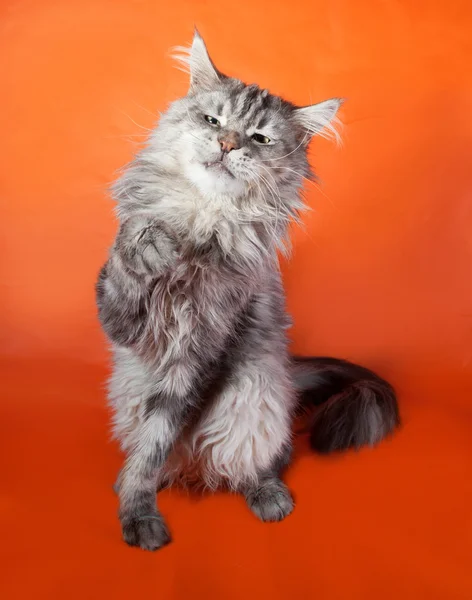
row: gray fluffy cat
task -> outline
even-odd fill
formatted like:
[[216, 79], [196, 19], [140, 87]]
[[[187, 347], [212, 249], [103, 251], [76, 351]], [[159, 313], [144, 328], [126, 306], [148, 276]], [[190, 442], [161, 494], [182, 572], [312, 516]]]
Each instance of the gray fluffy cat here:
[[398, 424], [397, 402], [391, 386], [369, 370], [337, 359], [296, 359], [289, 357], [286, 331], [289, 325], [276, 252], [284, 247], [288, 224], [302, 210], [301, 192], [303, 180], [311, 176], [306, 153], [310, 136], [334, 131], [332, 123], [341, 102], [336, 98], [302, 109], [256, 86], [225, 76], [214, 67], [201, 37], [196, 32], [190, 50], [180, 55], [191, 71], [189, 94], [173, 103], [143, 149], [114, 186], [120, 225], [111, 253], [98, 278], [97, 298], [101, 323], [113, 346], [114, 369], [110, 384], [110, 397], [114, 413], [114, 431], [127, 457], [116, 485], [120, 501], [120, 516], [125, 542], [152, 551], [171, 541], [167, 527], [156, 507], [156, 490], [177, 481], [188, 484], [199, 481], [212, 488], [224, 486], [243, 494], [251, 510], [263, 521], [279, 521], [293, 510], [292, 496], [280, 477], [291, 456], [291, 426], [296, 408], [305, 402], [317, 405], [311, 432], [312, 447], [322, 452], [377, 443]]

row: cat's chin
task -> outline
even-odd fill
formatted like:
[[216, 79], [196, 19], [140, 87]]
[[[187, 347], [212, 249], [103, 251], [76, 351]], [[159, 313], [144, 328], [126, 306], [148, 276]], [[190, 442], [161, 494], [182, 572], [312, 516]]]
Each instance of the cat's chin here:
[[244, 195], [246, 191], [246, 186], [244, 182], [238, 179], [222, 164], [217, 161], [212, 163], [198, 164], [187, 165], [186, 174], [188, 178], [198, 189], [203, 196], [213, 196], [218, 195], [238, 197]]

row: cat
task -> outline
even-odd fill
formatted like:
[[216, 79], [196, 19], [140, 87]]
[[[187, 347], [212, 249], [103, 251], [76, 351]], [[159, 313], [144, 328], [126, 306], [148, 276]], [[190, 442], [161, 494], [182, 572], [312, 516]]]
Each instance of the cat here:
[[289, 355], [287, 332], [291, 322], [286, 312], [278, 256], [286, 247], [289, 221], [299, 219], [304, 181], [312, 176], [306, 153], [312, 135], [334, 135], [339, 98], [301, 108], [254, 85], [248, 85], [217, 70], [201, 37], [196, 30], [190, 49], [181, 49], [177, 57], [186, 63], [191, 77], [188, 95], [172, 103], [146, 144], [113, 187], [120, 227], [108, 258], [99, 275], [96, 289], [99, 319], [112, 345], [114, 365], [109, 387], [114, 432], [127, 456], [115, 487], [119, 497], [122, 532], [127, 544], [154, 551], [171, 541], [169, 531], [156, 505], [156, 490], [177, 481], [189, 484], [200, 481], [209, 488], [225, 487], [242, 494], [253, 513], [264, 521], [280, 521], [294, 509], [292, 496], [280, 477], [291, 458], [293, 418], [299, 405], [318, 405], [312, 424], [311, 444], [315, 450], [325, 452], [376, 444], [399, 425], [397, 399], [391, 386], [371, 371], [342, 360], [326, 358], [294, 358]]

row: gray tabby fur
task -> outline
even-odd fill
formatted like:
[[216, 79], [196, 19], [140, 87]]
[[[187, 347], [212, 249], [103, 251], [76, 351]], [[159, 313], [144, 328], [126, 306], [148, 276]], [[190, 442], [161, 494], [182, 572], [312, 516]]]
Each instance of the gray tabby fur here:
[[[293, 501], [279, 474], [290, 459], [292, 418], [303, 383], [296, 385], [296, 370], [288, 354], [287, 317], [277, 255], [285, 246], [288, 225], [304, 206], [300, 195], [304, 178], [311, 177], [305, 149], [312, 134], [330, 131], [340, 100], [332, 100], [302, 109], [255, 86], [224, 76], [213, 66], [201, 37], [196, 32], [191, 49], [181, 57], [190, 68], [191, 82], [188, 94], [172, 104], [142, 150], [114, 186], [120, 227], [108, 260], [101, 271], [96, 289], [100, 320], [113, 348], [114, 366], [110, 387], [114, 432], [127, 456], [117, 484], [124, 539], [130, 544], [153, 551], [170, 541], [168, 529], [156, 506], [156, 489], [176, 481], [187, 483], [202, 482], [210, 488], [225, 486], [242, 493], [255, 514], [265, 521], [281, 520], [293, 510]], [[373, 396], [375, 416], [381, 420], [382, 436], [368, 428], [367, 437], [360, 435], [358, 444], [375, 442], [393, 427], [392, 414], [386, 427]], [[251, 138], [255, 133], [271, 139], [264, 145]], [[215, 117], [220, 123], [212, 126], [204, 115]], [[343, 430], [337, 433], [341, 447], [346, 436]], [[311, 379], [304, 364], [302, 381]], [[380, 423], [369, 417], [377, 432]]]

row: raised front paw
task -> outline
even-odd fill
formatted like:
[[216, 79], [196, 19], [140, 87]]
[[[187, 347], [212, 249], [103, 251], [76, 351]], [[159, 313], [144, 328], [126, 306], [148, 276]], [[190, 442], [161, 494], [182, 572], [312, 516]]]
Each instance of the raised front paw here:
[[138, 275], [161, 275], [174, 262], [178, 255], [176, 242], [169, 234], [162, 225], [156, 222], [150, 223], [136, 216], [124, 223], [117, 239], [116, 247], [125, 264]]
[[148, 515], [144, 516], [122, 519], [122, 528], [124, 541], [131, 546], [136, 546], [149, 551], [154, 551], [170, 543], [171, 539], [169, 532], [165, 523], [161, 516], [157, 515]]

